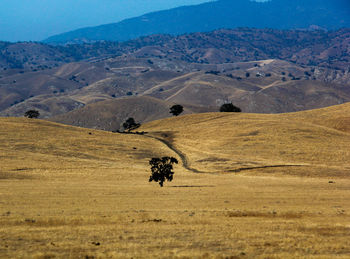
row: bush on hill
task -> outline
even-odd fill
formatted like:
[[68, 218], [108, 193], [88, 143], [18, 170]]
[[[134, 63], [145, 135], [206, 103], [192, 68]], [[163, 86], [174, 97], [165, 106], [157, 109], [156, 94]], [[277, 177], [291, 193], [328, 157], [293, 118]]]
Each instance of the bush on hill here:
[[225, 103], [227, 104], [223, 104], [220, 108], [220, 112], [241, 112], [241, 109], [240, 108], [235, 106], [231, 103]]
[[25, 112], [24, 116], [28, 118], [38, 118], [40, 115], [39, 111], [35, 110], [29, 110]]
[[170, 113], [171, 113], [175, 116], [177, 116], [183, 112], [183, 106], [179, 105], [173, 105], [170, 109]]
[[141, 124], [140, 123], [136, 123], [134, 119], [135, 118], [128, 118], [123, 124], [124, 131], [125, 130], [130, 131], [135, 129], [141, 126]]

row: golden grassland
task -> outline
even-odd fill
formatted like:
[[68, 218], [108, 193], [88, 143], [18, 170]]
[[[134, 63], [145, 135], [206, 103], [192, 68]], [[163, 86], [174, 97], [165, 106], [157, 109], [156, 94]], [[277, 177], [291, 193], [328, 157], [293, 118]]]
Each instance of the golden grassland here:
[[[273, 115], [215, 113], [181, 116], [145, 124], [140, 130], [148, 131], [147, 135], [119, 134], [61, 125], [39, 120], [20, 118], [0, 118], [0, 258], [142, 258], [147, 257], [172, 258], [176, 257], [199, 258], [350, 258], [350, 128], [349, 121], [350, 103], [329, 108], [305, 112]], [[151, 157], [176, 156], [181, 162], [175, 166], [174, 182], [166, 182], [162, 189], [157, 183], [147, 181], [150, 174], [148, 162]]]

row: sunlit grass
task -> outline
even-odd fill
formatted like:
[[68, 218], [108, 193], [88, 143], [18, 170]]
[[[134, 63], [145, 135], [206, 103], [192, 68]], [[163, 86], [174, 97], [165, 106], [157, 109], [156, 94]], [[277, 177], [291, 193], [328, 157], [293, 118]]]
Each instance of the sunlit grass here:
[[[0, 118], [0, 239], [0, 257], [9, 258], [47, 257], [76, 258], [172, 257], [301, 258], [349, 258], [350, 208], [350, 161], [349, 156], [350, 136], [348, 131], [334, 128], [325, 115], [320, 123], [317, 119], [317, 115], [323, 116], [324, 110], [319, 110], [310, 115], [305, 113], [274, 115], [234, 114], [207, 114], [184, 116], [147, 124], [141, 129], [150, 132], [146, 136], [117, 134], [67, 126], [36, 120], [12, 118]], [[204, 173], [194, 173], [183, 168], [181, 164], [175, 166], [174, 180], [162, 188], [156, 183], [149, 183], [149, 158], [167, 155], [182, 158], [154, 136], [162, 139], [187, 159], [188, 167]], [[332, 112], [331, 120], [347, 114], [349, 105], [338, 106], [339, 113]]]

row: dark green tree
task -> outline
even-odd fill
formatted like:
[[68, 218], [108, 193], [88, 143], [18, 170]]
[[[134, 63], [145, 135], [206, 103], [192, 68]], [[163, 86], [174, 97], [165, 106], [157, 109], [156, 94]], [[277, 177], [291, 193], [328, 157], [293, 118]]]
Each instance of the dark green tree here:
[[156, 181], [154, 182], [159, 182], [159, 184], [162, 188], [165, 180], [170, 181], [174, 180], [173, 179], [174, 172], [173, 171], [173, 164], [178, 164], [178, 160], [176, 158], [172, 157], [164, 157], [160, 158], [153, 158], [148, 162], [151, 166], [151, 175], [149, 179], [149, 182]]
[[24, 116], [28, 118], [38, 118], [40, 115], [39, 111], [35, 110], [29, 110], [25, 112]]
[[177, 116], [183, 112], [183, 106], [176, 104], [178, 105], [173, 105], [170, 109], [170, 113], [171, 113], [175, 116]]
[[134, 119], [135, 118], [128, 118], [123, 124], [124, 131], [125, 130], [130, 131], [135, 129], [141, 126], [141, 124], [140, 123], [136, 123]]
[[220, 112], [241, 112], [241, 109], [240, 108], [235, 106], [231, 103], [225, 103], [227, 104], [223, 104], [220, 108]]

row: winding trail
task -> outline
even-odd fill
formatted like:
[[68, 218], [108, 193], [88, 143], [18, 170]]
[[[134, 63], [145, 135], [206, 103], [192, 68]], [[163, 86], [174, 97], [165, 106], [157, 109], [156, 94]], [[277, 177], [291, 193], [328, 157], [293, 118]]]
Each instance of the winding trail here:
[[147, 135], [143, 135], [149, 138], [151, 138], [159, 141], [166, 145], [167, 147], [177, 154], [180, 158], [182, 162], [182, 164], [185, 169], [190, 171], [194, 173], [208, 173], [210, 172], [206, 172], [200, 171], [194, 168], [191, 168], [189, 165], [188, 159], [185, 154], [181, 152], [181, 151], [177, 149], [169, 142], [164, 139], [158, 137]]
[[[210, 172], [200, 171], [194, 168], [190, 167], [189, 162], [187, 157], [184, 153], [177, 149], [168, 141], [159, 137], [147, 135], [144, 135], [144, 136], [161, 142], [174, 152], [179, 156], [182, 162], [182, 164], [185, 169], [194, 173], [210, 174], [214, 174]], [[293, 167], [301, 167], [306, 166], [308, 165], [292, 164], [294, 165], [288, 164], [290, 165], [287, 164], [283, 165], [270, 165], [251, 167], [245, 167], [228, 170], [226, 171], [228, 172], [237, 173], [242, 171], [260, 169], [272, 168]]]

